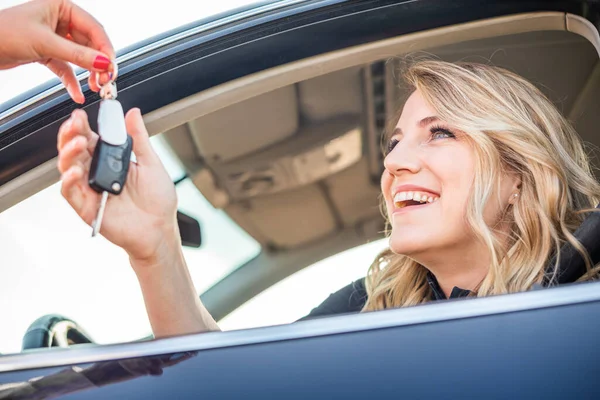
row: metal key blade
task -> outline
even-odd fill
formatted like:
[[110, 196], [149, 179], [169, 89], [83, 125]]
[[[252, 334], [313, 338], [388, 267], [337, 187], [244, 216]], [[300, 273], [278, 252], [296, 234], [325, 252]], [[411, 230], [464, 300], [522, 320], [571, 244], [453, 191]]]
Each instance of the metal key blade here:
[[101, 226], [104, 212], [108, 198], [109, 193], [106, 191], [104, 191], [101, 198], [99, 207], [97, 215], [95, 219], [92, 224], [92, 237], [95, 237], [99, 233]]

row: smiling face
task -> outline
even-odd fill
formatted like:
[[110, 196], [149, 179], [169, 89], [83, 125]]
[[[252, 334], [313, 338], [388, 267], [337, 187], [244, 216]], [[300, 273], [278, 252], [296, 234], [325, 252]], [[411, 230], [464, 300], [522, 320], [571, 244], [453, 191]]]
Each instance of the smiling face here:
[[[432, 254], [442, 256], [445, 250], [468, 250], [474, 246], [482, 247], [474, 239], [474, 235], [467, 222], [467, 205], [475, 175], [476, 156], [473, 143], [464, 132], [460, 132], [438, 118], [435, 111], [424, 99], [419, 91], [415, 91], [407, 101], [388, 145], [388, 153], [384, 161], [385, 170], [382, 176], [381, 184], [392, 232], [390, 239], [390, 249], [396, 253], [409, 256], [417, 260], [426, 259]], [[485, 208], [485, 221], [493, 225], [505, 207], [515, 186], [514, 179], [503, 182], [499, 198], [507, 200], [502, 204], [492, 200]]]

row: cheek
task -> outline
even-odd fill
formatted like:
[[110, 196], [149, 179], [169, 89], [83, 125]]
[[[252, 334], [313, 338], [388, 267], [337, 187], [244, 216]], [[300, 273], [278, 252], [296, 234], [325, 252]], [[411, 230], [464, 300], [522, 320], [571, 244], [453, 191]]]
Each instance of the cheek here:
[[474, 153], [467, 144], [454, 146], [445, 150], [449, 150], [439, 154], [430, 161], [430, 169], [436, 176], [440, 183], [442, 196], [441, 202], [442, 210], [448, 217], [464, 219], [466, 215], [467, 205], [475, 175], [475, 170]]
[[436, 242], [440, 246], [460, 246], [463, 242], [471, 240], [471, 231], [467, 219], [467, 208], [471, 190], [475, 175], [475, 159], [474, 154], [469, 146], [456, 143], [454, 145], [440, 150], [436, 156], [431, 158], [428, 166], [440, 184], [441, 196], [437, 211], [430, 216], [430, 241]]
[[384, 171], [381, 178], [381, 190], [383, 195], [386, 202], [386, 204], [391, 201], [391, 187], [393, 183], [393, 177], [386, 171]]

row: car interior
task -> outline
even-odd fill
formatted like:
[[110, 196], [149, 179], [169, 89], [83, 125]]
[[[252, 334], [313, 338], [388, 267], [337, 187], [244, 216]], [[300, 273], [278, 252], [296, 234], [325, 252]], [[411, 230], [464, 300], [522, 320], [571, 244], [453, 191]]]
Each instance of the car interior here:
[[[400, 83], [401, 68], [413, 59], [426, 57], [452, 61], [472, 61], [492, 64], [514, 71], [537, 85], [573, 123], [593, 154], [600, 141], [596, 131], [599, 116], [594, 107], [600, 102], [600, 43], [597, 32], [587, 21], [560, 13], [551, 12], [511, 16], [441, 28], [367, 44], [322, 55], [248, 76], [213, 88], [144, 115], [150, 134], [160, 134], [184, 168], [198, 190], [214, 207], [223, 211], [262, 246], [260, 255], [234, 271], [203, 294], [202, 299], [217, 321], [253, 297], [290, 275], [317, 261], [350, 248], [384, 237], [386, 226], [379, 207], [379, 180], [383, 169], [382, 136], [386, 125], [395, 115], [409, 93]], [[0, 187], [0, 206], [6, 208], [57, 179], [56, 173], [45, 167], [26, 177], [8, 190]], [[181, 218], [193, 232], [189, 244], [199, 243], [200, 231], [184, 214]]]
[[[172, 150], [182, 162], [197, 188], [214, 206], [222, 209], [264, 247], [260, 257], [232, 274], [202, 296], [207, 306], [218, 319], [278, 280], [320, 258], [383, 236], [386, 224], [379, 210], [379, 181], [382, 171], [382, 134], [388, 121], [395, 116], [408, 94], [399, 81], [402, 66], [414, 58], [428, 57], [451, 61], [475, 61], [507, 68], [534, 82], [574, 124], [581, 136], [594, 149], [600, 142], [595, 132], [596, 118], [593, 107], [600, 98], [598, 50], [586, 37], [565, 29], [565, 15], [543, 15], [509, 18], [493, 23], [482, 22], [447, 28], [367, 45], [347, 57], [353, 65], [343, 64], [344, 54], [330, 54], [276, 71], [268, 71], [225, 85], [174, 106], [173, 124], [163, 109], [147, 119], [160, 125], [176, 125], [162, 131]], [[174, 120], [185, 113], [185, 123]], [[524, 32], [506, 34], [511, 29]]]

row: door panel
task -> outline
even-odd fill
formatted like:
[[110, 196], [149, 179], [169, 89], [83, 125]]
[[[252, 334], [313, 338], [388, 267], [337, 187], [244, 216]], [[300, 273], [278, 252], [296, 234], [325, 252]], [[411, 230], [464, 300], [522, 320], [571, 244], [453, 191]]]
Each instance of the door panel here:
[[[352, 332], [315, 337], [269, 342], [199, 351], [195, 356], [164, 369], [162, 376], [148, 376], [103, 386], [107, 380], [117, 380], [124, 372], [114, 363], [105, 363], [105, 374], [90, 374], [95, 379], [102, 375], [106, 381], [96, 381], [101, 387], [76, 393], [77, 399], [125, 398], [129, 399], [164, 398], [194, 399], [201, 398], [281, 398], [292, 399], [325, 398], [443, 398], [597, 398], [600, 393], [596, 378], [600, 350], [593, 340], [600, 328], [600, 300], [585, 303], [566, 305], [540, 309]], [[347, 316], [296, 324], [285, 328], [302, 331], [304, 324], [330, 325], [336, 323], [368, 321], [373, 315]], [[25, 380], [33, 377], [55, 373], [62, 368], [0, 374], [0, 384]], [[265, 337], [278, 331], [272, 327], [258, 331]], [[460, 306], [475, 305], [476, 300], [459, 300]], [[404, 310], [379, 312], [400, 317]], [[565, 294], [561, 290], [548, 289], [548, 293]], [[420, 306], [424, 313], [428, 306]]]

